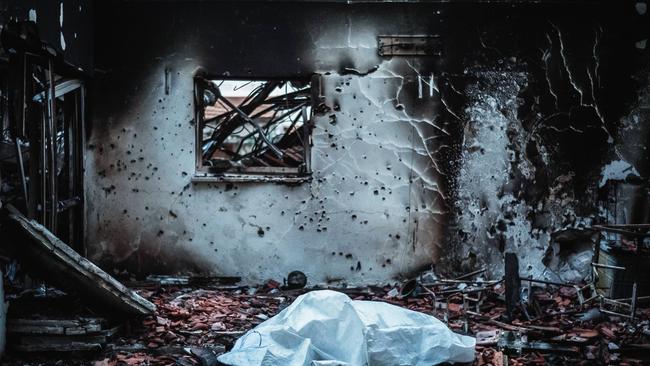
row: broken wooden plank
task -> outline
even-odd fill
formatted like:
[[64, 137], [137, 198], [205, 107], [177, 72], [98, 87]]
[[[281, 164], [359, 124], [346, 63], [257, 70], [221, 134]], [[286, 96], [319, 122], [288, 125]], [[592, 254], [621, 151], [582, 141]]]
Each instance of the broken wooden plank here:
[[11, 348], [16, 351], [21, 352], [67, 352], [90, 351], [99, 351], [103, 348], [107, 341], [106, 337], [102, 335], [94, 336], [16, 336], [11, 341]]
[[79, 335], [98, 332], [102, 330], [103, 319], [96, 319], [82, 318], [77, 320], [73, 319], [7, 319], [7, 333], [28, 334], [55, 335]]
[[21, 240], [20, 245], [16, 245], [16, 249], [25, 255], [26, 260], [36, 265], [35, 269], [47, 275], [47, 280], [64, 289], [74, 292], [83, 297], [86, 301], [104, 309], [128, 315], [149, 315], [155, 311], [155, 305], [140, 296], [132, 290], [122, 284], [88, 260], [77, 253], [36, 221], [28, 219], [14, 210], [9, 216], [8, 224], [15, 230], [16, 238], [23, 236], [26, 240]]

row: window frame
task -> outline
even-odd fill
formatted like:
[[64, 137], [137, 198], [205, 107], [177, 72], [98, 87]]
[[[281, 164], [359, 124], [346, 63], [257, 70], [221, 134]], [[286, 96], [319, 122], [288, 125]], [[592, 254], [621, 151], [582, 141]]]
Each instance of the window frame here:
[[[197, 73], [193, 78], [194, 104], [194, 122], [195, 139], [194, 143], [195, 159], [195, 170], [192, 178], [192, 182], [259, 182], [300, 183], [312, 180], [311, 151], [313, 144], [313, 134], [317, 102], [319, 86], [319, 79], [315, 76], [309, 78], [303, 77], [270, 78], [249, 76], [243, 77], [205, 75]], [[268, 167], [258, 166], [246, 167], [246, 171], [239, 171], [209, 172], [207, 166], [203, 164], [203, 155], [202, 151], [203, 141], [203, 122], [204, 118], [203, 91], [199, 84], [214, 80], [253, 81], [306, 81], [310, 82], [311, 104], [309, 118], [303, 126], [307, 131], [306, 138], [303, 145], [303, 167]]]

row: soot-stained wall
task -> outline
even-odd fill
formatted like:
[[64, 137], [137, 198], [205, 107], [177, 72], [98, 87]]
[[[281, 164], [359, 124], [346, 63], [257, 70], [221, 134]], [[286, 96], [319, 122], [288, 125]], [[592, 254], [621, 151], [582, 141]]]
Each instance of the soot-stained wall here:
[[[279, 3], [167, 2], [134, 2], [97, 3], [97, 73], [86, 163], [88, 238], [90, 257], [104, 266], [145, 274], [182, 272], [239, 275], [252, 282], [281, 277], [293, 269], [305, 272], [312, 283], [339, 280], [370, 283], [405, 277], [434, 263], [447, 270], [469, 270], [488, 263], [492, 275], [499, 276], [503, 251], [517, 251], [525, 264], [522, 271], [552, 278], [540, 261], [554, 231], [591, 223], [599, 213], [595, 196], [605, 168], [620, 159], [632, 165], [641, 176], [648, 168], [639, 133], [625, 135], [623, 125], [644, 130], [644, 123], [628, 126], [643, 109], [637, 102], [647, 81], [646, 64], [647, 15], [637, 5], [619, 5], [387, 4]], [[324, 105], [315, 115], [312, 181], [294, 185], [263, 183], [194, 183], [193, 75], [200, 68], [214, 75], [269, 77], [320, 75]], [[379, 34], [440, 34], [442, 41], [441, 56], [379, 57], [376, 40]], [[636, 139], [637, 150], [625, 142]]]
[[40, 39], [57, 52], [66, 63], [85, 74], [91, 74], [93, 70], [93, 13], [93, 0], [38, 1], [34, 0], [0, 0], [0, 24], [6, 27], [7, 23], [29, 21], [34, 22]]

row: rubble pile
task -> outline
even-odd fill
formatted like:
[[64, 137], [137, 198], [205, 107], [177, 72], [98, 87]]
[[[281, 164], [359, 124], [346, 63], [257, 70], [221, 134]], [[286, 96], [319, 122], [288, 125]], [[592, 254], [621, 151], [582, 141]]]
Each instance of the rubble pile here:
[[[533, 286], [526, 304], [517, 309], [509, 321], [507, 315], [504, 286], [499, 282], [463, 282], [451, 284], [418, 285], [408, 296], [399, 295], [402, 289], [394, 286], [338, 289], [356, 300], [382, 301], [435, 316], [447, 323], [448, 327], [458, 333], [466, 333], [477, 337], [475, 365], [504, 365], [561, 364], [565, 363], [634, 365], [647, 363], [650, 346], [650, 309], [641, 307], [637, 309], [634, 321], [602, 312], [595, 304], [580, 304], [576, 289], [571, 287]], [[132, 326], [132, 334], [119, 339], [113, 350], [122, 350], [109, 355], [107, 359], [117, 365], [137, 365], [144, 358], [149, 365], [170, 365], [170, 357], [175, 351], [187, 358], [186, 362], [200, 362], [197, 357], [189, 357], [187, 347], [201, 347], [212, 350], [215, 356], [231, 347], [235, 339], [264, 320], [275, 315], [301, 294], [312, 289], [263, 292], [250, 288], [225, 289], [221, 290], [177, 288], [168, 287], [155, 291], [145, 291], [140, 294], [157, 305], [157, 313]], [[132, 353], [124, 345], [137, 345]]]
[[[434, 316], [442, 321], [455, 333], [471, 335], [476, 338], [476, 355], [473, 365], [513, 365], [578, 364], [637, 365], [650, 363], [650, 308], [646, 307], [647, 297], [638, 297], [634, 313], [626, 315], [626, 309], [605, 309], [599, 301], [586, 301], [581, 286], [538, 284], [522, 279], [518, 301], [512, 305], [508, 299], [507, 280], [489, 281], [471, 277], [450, 280], [421, 278], [392, 286], [335, 289], [355, 300], [381, 301]], [[245, 333], [291, 304], [299, 295], [325, 287], [289, 289], [272, 280], [260, 287], [171, 284], [136, 289], [139, 295], [157, 306], [152, 315], [122, 323], [120, 331], [103, 346], [101, 351], [82, 354], [49, 353], [46, 357], [31, 354], [11, 355], [3, 361], [8, 365], [89, 365], [102, 366], [137, 365], [216, 365], [216, 358], [232, 348], [235, 341]]]
[[230, 291], [201, 289], [190, 291], [178, 289], [165, 289], [159, 293], [151, 296], [151, 300], [156, 304], [159, 310], [156, 316], [148, 318], [141, 323], [144, 328], [142, 336], [138, 341], [152, 348], [166, 345], [181, 344], [203, 345], [221, 344], [223, 336], [236, 336], [267, 319], [278, 311], [279, 305], [285, 302], [285, 297], [261, 297], [244, 293], [240, 290]]

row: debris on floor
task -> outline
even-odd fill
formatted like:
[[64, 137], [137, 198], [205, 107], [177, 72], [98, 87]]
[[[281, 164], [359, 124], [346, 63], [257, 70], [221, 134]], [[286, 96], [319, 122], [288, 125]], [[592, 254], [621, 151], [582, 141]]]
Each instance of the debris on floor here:
[[[342, 288], [337, 290], [353, 300], [379, 301], [435, 317], [443, 322], [451, 331], [476, 338], [474, 365], [581, 364], [605, 364], [636, 365], [650, 363], [650, 310], [643, 301], [639, 302], [634, 320], [601, 312], [596, 303], [581, 303], [576, 288], [531, 282], [524, 305], [528, 312], [528, 317], [521, 306], [514, 308], [511, 321], [507, 318], [505, 290], [503, 281], [488, 281], [476, 276], [459, 279], [445, 279], [438, 277], [427, 281], [415, 280], [408, 284], [412, 289], [400, 292], [405, 286], [401, 284], [380, 287]], [[200, 287], [176, 286], [161, 286], [151, 289], [138, 289], [139, 293], [156, 305], [155, 313], [141, 320], [132, 320], [98, 352], [88, 354], [81, 359], [69, 360], [63, 353], [57, 358], [69, 364], [121, 365], [214, 365], [218, 356], [232, 349], [238, 338], [247, 344], [258, 336], [253, 329], [294, 303], [300, 295], [323, 289], [318, 287], [295, 289], [267, 284], [256, 287], [212, 284]], [[22, 354], [19, 362], [12, 363], [11, 355], [6, 361], [8, 365], [23, 365], [26, 355]], [[54, 365], [54, 362], [33, 364]]]
[[[473, 365], [503, 365], [589, 363], [630, 365], [650, 363], [650, 311], [643, 302], [639, 303], [634, 320], [601, 312], [596, 303], [581, 303], [576, 288], [544, 284], [531, 283], [526, 303], [513, 309], [512, 319], [508, 321], [503, 281], [487, 281], [475, 276], [458, 280], [436, 278], [435, 282], [415, 281], [409, 285], [413, 289], [400, 296], [401, 283], [393, 286], [338, 289], [344, 299], [379, 301], [421, 313], [425, 316], [432, 315], [443, 322], [450, 330], [476, 338]], [[255, 341], [259, 343], [262, 332], [253, 329], [295, 303], [301, 294], [314, 293], [307, 298], [316, 298], [323, 288], [288, 289], [266, 285], [256, 287], [217, 285], [190, 288], [186, 286], [164, 286], [151, 290], [140, 290], [141, 295], [157, 305], [156, 314], [127, 323], [126, 331], [116, 336], [99, 352], [86, 356], [85, 361], [93, 360], [98, 365], [202, 365], [232, 349], [239, 338], [241, 347]]]

